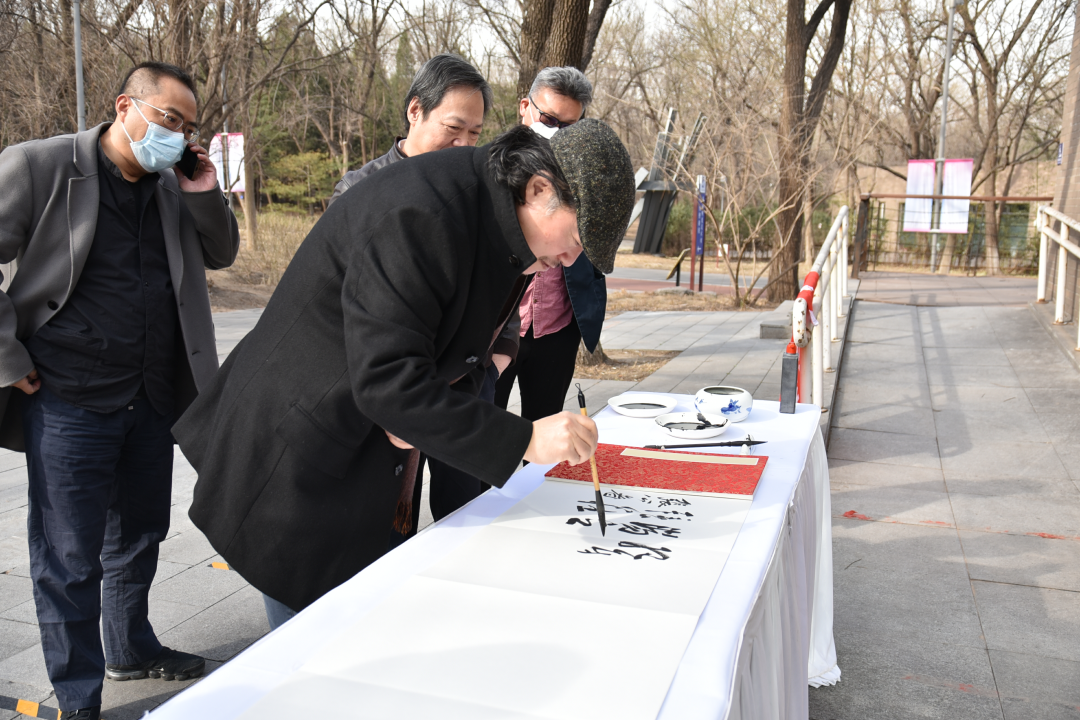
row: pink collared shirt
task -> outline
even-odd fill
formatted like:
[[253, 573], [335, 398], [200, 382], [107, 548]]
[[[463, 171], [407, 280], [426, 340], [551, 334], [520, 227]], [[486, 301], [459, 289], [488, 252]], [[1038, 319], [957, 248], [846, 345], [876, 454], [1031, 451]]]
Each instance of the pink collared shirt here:
[[533, 280], [526, 289], [519, 307], [521, 320], [520, 336], [525, 336], [530, 326], [533, 326], [533, 337], [537, 338], [557, 332], [568, 326], [573, 318], [573, 310], [566, 286], [563, 267], [559, 266], [535, 274]]

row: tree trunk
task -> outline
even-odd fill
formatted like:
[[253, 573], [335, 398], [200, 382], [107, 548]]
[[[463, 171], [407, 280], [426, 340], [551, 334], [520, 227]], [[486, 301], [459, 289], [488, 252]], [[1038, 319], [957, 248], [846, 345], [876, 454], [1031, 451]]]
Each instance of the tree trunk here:
[[589, 353], [583, 342], [579, 342], [576, 364], [585, 367], [593, 367], [603, 365], [609, 363], [609, 359], [603, 351], [602, 344], [598, 342], [596, 349], [593, 353]]
[[582, 72], [586, 71], [593, 58], [596, 41], [607, 12], [610, 6], [611, 0], [593, 0], [593, 6], [589, 15], [581, 61], [578, 67]]
[[555, 0], [526, 0], [523, 10], [523, 18], [521, 28], [520, 56], [521, 62], [517, 87], [517, 94], [520, 99], [526, 97], [545, 54], [545, 50], [552, 27], [552, 17], [555, 6]]
[[[800, 286], [797, 275], [803, 222], [802, 199], [808, 187], [809, 173], [810, 145], [832, 76], [842, 51], [852, 0], [821, 0], [808, 22], [805, 18], [805, 0], [787, 0], [787, 16], [785, 32], [785, 59], [782, 74], [783, 96], [778, 132], [779, 177], [778, 188], [781, 208], [777, 220], [779, 238], [770, 261], [768, 298], [774, 302], [794, 298]], [[808, 93], [805, 82], [807, 51], [820, 23], [831, 6], [833, 13], [830, 31], [826, 46]]]
[[546, 47], [545, 66], [577, 66], [581, 65], [589, 17], [589, 0], [556, 0], [551, 25], [551, 30]]
[[937, 274], [948, 275], [951, 270], [951, 266], [953, 261], [953, 257], [955, 253], [956, 233], [948, 233], [946, 236], [946, 243], [943, 251], [939, 259], [939, 266], [935, 269]]

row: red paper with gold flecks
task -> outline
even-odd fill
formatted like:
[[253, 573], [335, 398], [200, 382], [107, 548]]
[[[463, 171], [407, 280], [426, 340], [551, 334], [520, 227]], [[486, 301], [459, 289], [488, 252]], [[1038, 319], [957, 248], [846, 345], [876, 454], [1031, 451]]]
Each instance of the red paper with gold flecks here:
[[[728, 456], [759, 459], [756, 465], [731, 465], [676, 461], [622, 455], [627, 446], [599, 444], [595, 456], [600, 482], [604, 484], [677, 491], [720, 493], [753, 496], [767, 461], [767, 456]], [[592, 483], [591, 467], [588, 461], [574, 467], [564, 462], [551, 469], [545, 476]], [[678, 452], [686, 455], [714, 457], [718, 454]], [[661, 451], [675, 455], [677, 451]]]

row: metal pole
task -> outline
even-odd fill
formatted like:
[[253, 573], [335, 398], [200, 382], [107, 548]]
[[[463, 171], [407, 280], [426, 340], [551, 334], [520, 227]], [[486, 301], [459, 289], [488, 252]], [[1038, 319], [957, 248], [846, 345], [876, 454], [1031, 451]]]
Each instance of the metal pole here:
[[72, 6], [74, 41], [77, 101], [77, 113], [78, 131], [86, 131], [85, 96], [83, 74], [83, 66], [81, 32], [81, 7], [80, 0], [73, 0]]
[[[943, 173], [945, 158], [946, 134], [951, 60], [953, 49], [953, 29], [956, 9], [963, 0], [955, 0], [950, 9], [947, 33], [947, 41], [945, 62], [943, 70], [942, 105], [941, 120], [937, 161], [935, 165], [935, 195], [942, 195]], [[932, 236], [931, 267], [931, 272], [937, 272], [937, 248], [939, 237], [935, 232]], [[931, 226], [940, 228], [941, 218], [942, 200], [934, 200], [932, 207], [936, 208], [937, 220], [935, 224], [932, 216]]]
[[224, 187], [222, 188], [224, 192], [229, 193], [231, 186], [229, 167], [229, 149], [228, 104], [226, 84], [226, 71], [223, 64], [220, 74], [223, 120], [221, 138], [221, 145]]

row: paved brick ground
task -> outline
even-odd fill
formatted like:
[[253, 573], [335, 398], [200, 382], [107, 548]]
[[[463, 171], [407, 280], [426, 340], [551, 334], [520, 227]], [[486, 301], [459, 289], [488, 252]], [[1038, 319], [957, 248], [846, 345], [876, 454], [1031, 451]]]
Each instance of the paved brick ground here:
[[986, 306], [991, 305], [1022, 306], [1036, 299], [1036, 277], [968, 277], [892, 272], [863, 272], [858, 296], [862, 300], [920, 306]]
[[815, 720], [938, 718], [1022, 720], [1080, 718], [1080, 373], [1029, 307], [916, 307], [864, 301], [860, 288], [840, 381], [829, 452], [834, 520], [835, 632], [842, 680], [837, 686], [810, 690], [810, 716]]

